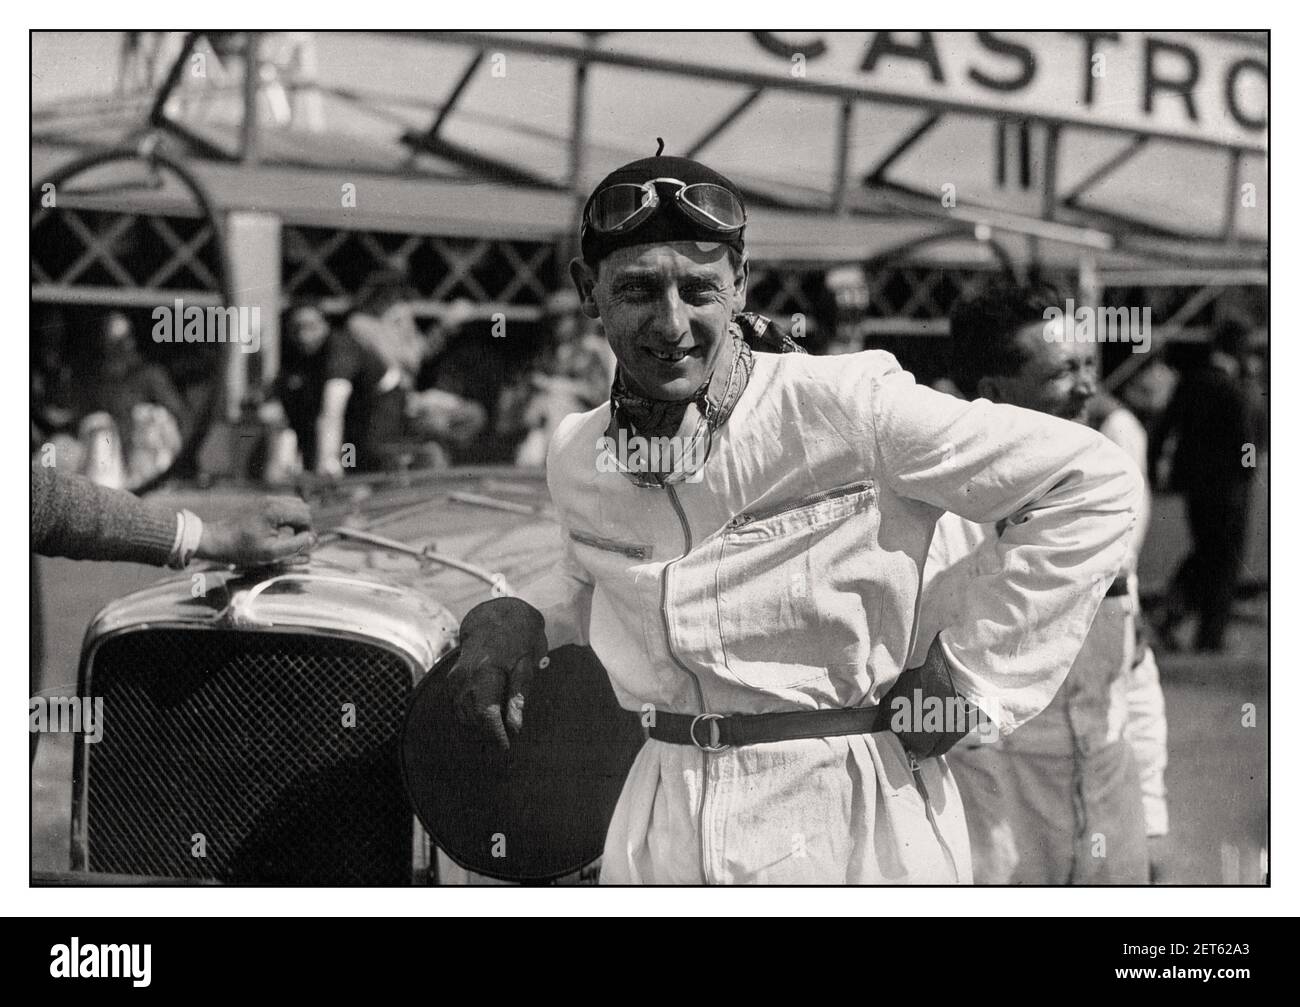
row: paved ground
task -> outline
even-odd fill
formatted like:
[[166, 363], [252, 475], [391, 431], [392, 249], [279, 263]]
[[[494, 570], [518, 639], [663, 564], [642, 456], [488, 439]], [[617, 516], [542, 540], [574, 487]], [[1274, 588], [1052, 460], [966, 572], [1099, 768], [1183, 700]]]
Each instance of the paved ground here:
[[[1172, 819], [1173, 881], [1184, 883], [1259, 883], [1267, 847], [1268, 659], [1266, 590], [1238, 603], [1227, 655], [1212, 658], [1196, 655], [1162, 655], [1160, 662], [1170, 728], [1168, 784]], [[61, 560], [40, 560], [38, 573], [46, 620], [44, 686], [75, 685], [77, 658], [83, 629], [95, 611], [112, 598], [157, 579], [154, 569], [120, 564], [76, 564]], [[33, 775], [33, 867], [38, 870], [67, 868], [72, 740], [55, 736], [46, 737]], [[1186, 549], [1179, 501], [1168, 497], [1159, 501], [1141, 572], [1144, 593], [1158, 590]], [[1267, 525], [1261, 486], [1247, 567], [1247, 576], [1267, 584]], [[1254, 704], [1254, 727], [1243, 724], [1246, 704]], [[230, 503], [211, 497], [213, 507]]]
[[[1187, 883], [1258, 883], [1267, 870], [1268, 831], [1269, 673], [1268, 624], [1268, 458], [1262, 455], [1253, 500], [1249, 539], [1243, 570], [1246, 597], [1238, 600], [1228, 638], [1228, 654], [1213, 657], [1186, 653], [1158, 655], [1169, 723], [1169, 769], [1167, 773], [1176, 881]], [[1139, 573], [1143, 593], [1157, 596], [1188, 548], [1180, 500], [1167, 496], [1157, 498]], [[1189, 644], [1193, 627], [1188, 625], [1181, 637]], [[1254, 727], [1243, 724], [1254, 712]]]

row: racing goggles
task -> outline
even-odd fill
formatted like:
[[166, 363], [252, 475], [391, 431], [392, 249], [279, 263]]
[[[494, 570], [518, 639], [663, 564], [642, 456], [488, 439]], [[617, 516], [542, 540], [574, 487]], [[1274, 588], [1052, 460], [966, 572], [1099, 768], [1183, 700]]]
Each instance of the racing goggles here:
[[709, 230], [731, 235], [743, 229], [746, 223], [745, 209], [738, 196], [722, 186], [706, 182], [688, 184], [677, 179], [664, 177], [649, 180], [643, 183], [616, 183], [597, 192], [590, 201], [584, 223], [594, 231], [601, 234], [625, 233], [638, 227], [653, 216], [662, 203], [657, 186], [661, 184], [678, 186], [675, 198], [676, 207], [692, 221]]

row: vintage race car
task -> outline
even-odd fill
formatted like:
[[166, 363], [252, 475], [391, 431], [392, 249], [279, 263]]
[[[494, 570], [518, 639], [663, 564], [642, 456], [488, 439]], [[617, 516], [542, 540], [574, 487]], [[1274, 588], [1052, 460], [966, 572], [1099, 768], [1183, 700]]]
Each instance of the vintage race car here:
[[[202, 566], [169, 576], [103, 607], [85, 632], [78, 675], [78, 696], [103, 698], [103, 734], [94, 744], [76, 744], [72, 758], [70, 872], [45, 872], [37, 882], [355, 884], [466, 883], [480, 878], [439, 852], [414, 814], [401, 769], [401, 736], [414, 688], [456, 645], [459, 620], [475, 603], [522, 589], [547, 572], [560, 556], [560, 535], [541, 474], [513, 469], [473, 469], [354, 480], [320, 491], [311, 502], [321, 541], [307, 565], [251, 569]], [[599, 664], [585, 648], [562, 648], [553, 660]], [[594, 866], [568, 879], [593, 880]]]

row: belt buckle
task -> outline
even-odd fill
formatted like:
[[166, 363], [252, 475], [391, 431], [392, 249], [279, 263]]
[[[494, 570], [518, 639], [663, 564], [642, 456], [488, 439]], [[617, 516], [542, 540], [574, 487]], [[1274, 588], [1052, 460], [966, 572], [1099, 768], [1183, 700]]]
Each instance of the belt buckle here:
[[[723, 715], [715, 713], [704, 713], [694, 717], [688, 731], [691, 742], [699, 749], [706, 752], [720, 752], [730, 748], [731, 744], [720, 744], [720, 729], [717, 722], [723, 719]], [[696, 727], [701, 720], [709, 722], [709, 744], [702, 744], [696, 737]]]

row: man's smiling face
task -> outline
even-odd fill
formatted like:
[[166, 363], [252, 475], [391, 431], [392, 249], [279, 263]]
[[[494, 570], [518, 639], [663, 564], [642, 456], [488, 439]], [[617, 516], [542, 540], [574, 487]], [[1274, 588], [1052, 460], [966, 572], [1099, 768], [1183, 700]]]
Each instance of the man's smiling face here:
[[600, 320], [630, 392], [661, 400], [687, 400], [709, 377], [728, 333], [729, 322], [744, 308], [747, 262], [738, 271], [733, 265], [726, 245], [686, 241], [666, 244], [638, 245], [616, 250], [601, 261], [598, 272], [580, 259], [571, 263], [571, 273], [583, 299], [583, 312]]
[[1088, 401], [1097, 393], [1097, 365], [1095, 345], [1065, 338], [1062, 322], [1058, 320], [1050, 322], [1032, 322], [1022, 327], [1015, 336], [1023, 362], [1017, 374], [986, 379], [995, 388], [999, 400], [1073, 421], [1082, 422], [1086, 419]]

